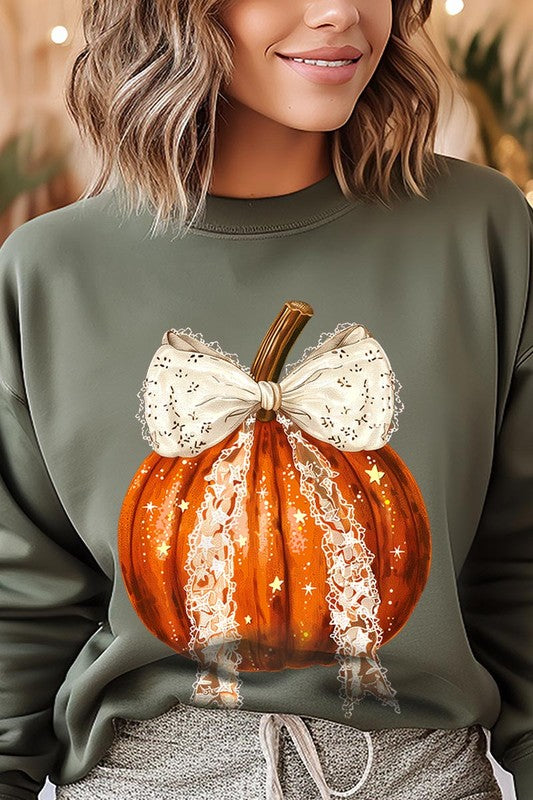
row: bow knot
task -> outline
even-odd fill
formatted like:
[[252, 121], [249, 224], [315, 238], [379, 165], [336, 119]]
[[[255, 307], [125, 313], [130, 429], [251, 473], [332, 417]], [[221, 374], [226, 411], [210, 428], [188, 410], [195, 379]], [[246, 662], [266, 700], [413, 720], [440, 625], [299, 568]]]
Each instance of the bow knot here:
[[279, 383], [272, 381], [259, 380], [257, 382], [260, 394], [260, 400], [259, 400], [261, 408], [268, 410], [277, 410], [281, 407], [282, 395], [281, 387]]

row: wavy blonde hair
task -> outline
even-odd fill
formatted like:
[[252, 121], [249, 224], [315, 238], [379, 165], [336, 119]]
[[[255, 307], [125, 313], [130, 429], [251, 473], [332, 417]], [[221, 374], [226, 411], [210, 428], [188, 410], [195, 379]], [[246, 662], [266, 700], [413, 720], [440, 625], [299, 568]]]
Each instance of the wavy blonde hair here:
[[[85, 45], [74, 61], [65, 91], [66, 105], [83, 138], [88, 136], [100, 158], [100, 169], [79, 199], [97, 195], [111, 183], [119, 190], [125, 215], [149, 210], [155, 218], [149, 234], [155, 235], [176, 222], [179, 236], [203, 214], [213, 171], [215, 119], [224, 81], [231, 80], [233, 40], [216, 17], [226, 0], [82, 0]], [[398, 163], [404, 190], [423, 197], [431, 177], [440, 171], [434, 151], [442, 78], [455, 89], [455, 76], [440, 55], [424, 27], [430, 15], [433, 0], [393, 0], [393, 23], [390, 37], [376, 71], [359, 98], [348, 121], [338, 129], [328, 132], [331, 162], [344, 196], [387, 202], [394, 191], [393, 170]], [[415, 33], [424, 38], [427, 54], [417, 50], [411, 40]]]

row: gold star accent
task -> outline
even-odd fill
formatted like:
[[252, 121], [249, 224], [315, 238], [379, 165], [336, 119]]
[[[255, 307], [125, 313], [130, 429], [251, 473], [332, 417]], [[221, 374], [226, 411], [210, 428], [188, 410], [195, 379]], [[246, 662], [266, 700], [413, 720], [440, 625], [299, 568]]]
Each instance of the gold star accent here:
[[247, 537], [243, 536], [245, 535], [240, 535], [238, 540], [240, 545], [243, 546], [247, 541]]
[[151, 511], [155, 508], [157, 508], [156, 504], [155, 506], [151, 501], [144, 506], [143, 507], [149, 511]]
[[185, 510], [187, 510], [189, 506], [189, 502], [184, 500], [182, 500], [178, 505], [182, 512]]
[[167, 543], [161, 543], [158, 547], [157, 549], [159, 554], [165, 557], [168, 553], [169, 548], [170, 550], [170, 545]]
[[250, 624], [252, 620], [251, 616], [247, 615], [244, 619], [245, 619], [246, 624]]
[[371, 470], [364, 470], [369, 475], [370, 479], [370, 483], [375, 482], [380, 485], [380, 479], [384, 476], [385, 472], [380, 472], [376, 464], [374, 464]]
[[285, 581], [281, 580], [280, 580], [278, 576], [276, 576], [274, 580], [274, 581], [267, 585], [272, 586], [273, 594], [275, 590], [281, 591], [281, 584]]
[[297, 510], [294, 515], [296, 520], [296, 521], [301, 523], [305, 522], [306, 516], [305, 512], [301, 511], [302, 510]]

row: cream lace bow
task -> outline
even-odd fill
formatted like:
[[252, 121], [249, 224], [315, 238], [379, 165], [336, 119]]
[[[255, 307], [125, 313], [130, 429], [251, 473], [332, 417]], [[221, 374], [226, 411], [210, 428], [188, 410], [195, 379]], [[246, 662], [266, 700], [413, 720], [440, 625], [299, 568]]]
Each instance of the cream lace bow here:
[[228, 356], [192, 336], [173, 329], [166, 331], [150, 363], [143, 386], [144, 417], [153, 449], [160, 455], [168, 457], [193, 457], [225, 438], [260, 408], [279, 410], [304, 431], [345, 451], [374, 450], [386, 444], [393, 430], [395, 387], [394, 373], [383, 349], [363, 325], [356, 323], [331, 335], [304, 358], [280, 382], [256, 380]]

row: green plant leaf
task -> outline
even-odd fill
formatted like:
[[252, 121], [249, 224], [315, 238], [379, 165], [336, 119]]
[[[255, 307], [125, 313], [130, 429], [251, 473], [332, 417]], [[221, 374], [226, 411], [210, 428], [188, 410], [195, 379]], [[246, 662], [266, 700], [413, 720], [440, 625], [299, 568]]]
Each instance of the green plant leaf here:
[[21, 169], [21, 154], [32, 142], [32, 131], [27, 131], [20, 134], [16, 134], [9, 138], [4, 147], [0, 152], [0, 213], [3, 213], [20, 194], [34, 189], [50, 180], [56, 175], [63, 171], [66, 165], [66, 152], [50, 159], [37, 169], [29, 173]]

